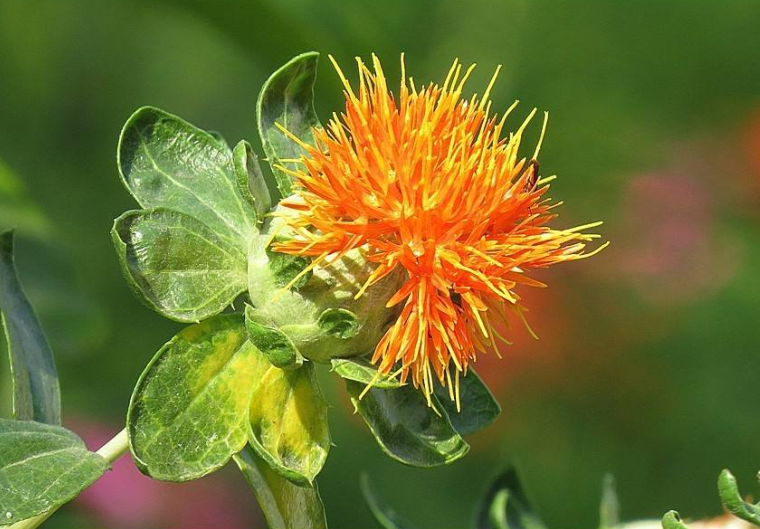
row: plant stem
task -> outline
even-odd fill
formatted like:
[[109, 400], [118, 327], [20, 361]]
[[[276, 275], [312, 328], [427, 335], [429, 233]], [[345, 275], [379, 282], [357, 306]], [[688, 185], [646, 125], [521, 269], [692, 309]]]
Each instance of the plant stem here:
[[[109, 464], [113, 463], [128, 451], [128, 440], [126, 427], [99, 449], [96, 453], [103, 457]], [[58, 506], [44, 513], [28, 519], [20, 521], [10, 526], [8, 529], [35, 529], [51, 516], [60, 506]]]
[[127, 431], [126, 428], [121, 431], [113, 438], [110, 440], [96, 452], [109, 462], [109, 465], [113, 463], [128, 451], [128, 442]]

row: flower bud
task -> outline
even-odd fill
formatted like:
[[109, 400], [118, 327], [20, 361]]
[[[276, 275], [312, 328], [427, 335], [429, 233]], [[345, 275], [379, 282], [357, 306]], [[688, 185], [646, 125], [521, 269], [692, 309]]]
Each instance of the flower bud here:
[[271, 250], [272, 233], [278, 233], [274, 240], [282, 240], [294, 236], [290, 228], [283, 228], [281, 219], [274, 216], [259, 236], [254, 237], [249, 248], [248, 263], [249, 295], [254, 308], [247, 313], [256, 323], [277, 329], [287, 336], [301, 355], [310, 360], [328, 363], [331, 358], [360, 356], [371, 352], [398, 315], [397, 307], [386, 308], [386, 303], [405, 281], [405, 274], [400, 271], [390, 274], [369, 288], [356, 300], [357, 294], [375, 268], [375, 264], [367, 260], [367, 248], [358, 248], [350, 251], [342, 258], [332, 263], [317, 266], [286, 289], [289, 283], [311, 263], [309, 258], [278, 253]]

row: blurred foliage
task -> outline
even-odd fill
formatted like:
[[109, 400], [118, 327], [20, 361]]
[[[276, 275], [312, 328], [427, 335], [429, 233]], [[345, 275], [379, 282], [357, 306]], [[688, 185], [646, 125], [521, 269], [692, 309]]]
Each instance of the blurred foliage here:
[[[131, 390], [148, 358], [181, 327], [140, 306], [122, 279], [108, 234], [114, 217], [134, 206], [120, 185], [114, 159], [119, 129], [130, 113], [143, 104], [158, 106], [232, 139], [247, 138], [261, 155], [255, 124], [255, 96], [269, 72], [295, 54], [312, 49], [332, 54], [349, 72], [353, 55], [379, 54], [391, 79], [399, 75], [398, 56], [406, 51], [408, 72], [419, 82], [441, 79], [454, 57], [480, 63], [469, 88], [481, 91], [497, 64], [505, 66], [493, 95], [496, 110], [521, 98], [515, 121], [535, 105], [552, 113], [540, 163], [546, 174], [559, 173], [551, 195], [565, 201], [560, 222], [567, 226], [602, 218], [612, 246], [587, 266], [569, 266], [543, 274], [551, 289], [525, 292], [531, 323], [542, 339], [536, 343], [518, 329], [503, 361], [484, 357], [477, 371], [496, 391], [504, 411], [493, 427], [472, 439], [472, 454], [452, 467], [423, 471], [389, 463], [346, 403], [330, 411], [334, 439], [339, 440], [321, 476], [321, 492], [332, 528], [369, 526], [357, 484], [360, 469], [367, 470], [399, 512], [430, 527], [466, 526], [468, 519], [460, 505], [474, 505], [486, 474], [508, 461], [519, 460], [527, 485], [548, 526], [593, 526], [600, 476], [615, 473], [626, 519], [658, 517], [673, 505], [695, 517], [719, 512], [712, 481], [722, 467], [732, 467], [740, 481], [751, 479], [758, 465], [757, 389], [760, 293], [760, 171], [756, 135], [760, 104], [760, 3], [750, 0], [643, 0], [638, 2], [515, 0], [345, 2], [340, 0], [0, 0], [0, 226], [18, 225], [17, 261], [21, 279], [58, 355], [64, 403], [64, 421], [98, 421], [120, 429]], [[341, 107], [340, 83], [324, 60], [317, 81], [317, 113], [323, 117]], [[88, 515], [74, 506], [56, 527], [73, 527]]]

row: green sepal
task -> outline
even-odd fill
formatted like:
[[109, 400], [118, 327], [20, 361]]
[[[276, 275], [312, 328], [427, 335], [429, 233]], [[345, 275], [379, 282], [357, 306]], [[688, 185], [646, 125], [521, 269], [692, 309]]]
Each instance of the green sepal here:
[[233, 165], [232, 152], [214, 136], [173, 115], [153, 107], [144, 107], [137, 110], [126, 122], [119, 140], [117, 160], [123, 183], [142, 208], [166, 207], [193, 217], [205, 224], [220, 236], [228, 238], [244, 252], [255, 225], [256, 215], [252, 206], [240, 195]]
[[391, 506], [382, 498], [377, 493], [367, 474], [362, 474], [360, 484], [363, 495], [371, 513], [375, 519], [383, 529], [414, 529], [414, 526], [398, 514], [395, 509]]
[[201, 222], [183, 213], [165, 208], [155, 208], [147, 210], [128, 211], [115, 220], [111, 233], [124, 276], [140, 300], [163, 316], [180, 322], [194, 323], [220, 313], [236, 299], [247, 287], [247, 260], [245, 254], [230, 240], [219, 235]]
[[343, 339], [349, 339], [357, 335], [359, 330], [360, 325], [355, 314], [348, 310], [340, 308], [329, 308], [322, 312], [318, 318], [317, 323], [322, 330], [331, 335]]
[[300, 367], [303, 363], [304, 359], [290, 339], [283, 333], [277, 329], [263, 324], [256, 320], [256, 312], [254, 308], [246, 304], [245, 315], [246, 327], [249, 339], [266, 357], [273, 366], [283, 369], [291, 369]]
[[263, 217], [272, 208], [272, 199], [260, 167], [258, 159], [251, 146], [247, 141], [241, 140], [235, 147], [233, 151], [233, 158], [235, 173], [240, 194], [252, 205], [257, 216], [257, 222], [263, 222]]
[[718, 483], [718, 490], [720, 498], [726, 510], [737, 517], [755, 525], [760, 526], [760, 504], [755, 504], [744, 501], [738, 489], [738, 485], [736, 479], [729, 470], [725, 469], [720, 472]]
[[83, 441], [74, 433], [62, 427], [35, 422], [0, 419], [0, 525], [9, 525], [44, 513], [56, 508], [72, 499], [98, 479], [108, 468], [108, 462], [98, 454], [88, 451]]
[[[251, 243], [248, 255], [248, 281], [250, 301], [257, 313], [257, 321], [278, 329], [290, 338], [304, 358], [323, 363], [329, 363], [330, 359], [362, 356], [371, 352], [395, 319], [398, 307], [386, 308], [387, 302], [405, 281], [405, 271], [395, 271], [382, 279], [358, 298], [356, 296], [376, 268], [367, 258], [365, 248], [352, 250], [340, 259], [316, 266], [297, 281], [296, 288], [285, 290], [285, 286], [309, 264], [305, 258], [271, 251], [270, 245], [272, 234], [285, 231], [276, 223], [282, 219], [275, 217]], [[317, 323], [324, 310], [337, 308], [348, 310], [355, 314], [359, 327], [354, 338], [346, 339], [328, 333]]]
[[293, 186], [293, 177], [281, 167], [293, 170], [298, 168], [297, 164], [282, 160], [297, 159], [302, 155], [303, 149], [297, 142], [287, 136], [276, 124], [281, 126], [304, 143], [314, 144], [311, 128], [321, 126], [314, 107], [314, 86], [319, 55], [317, 52], [308, 52], [295, 57], [272, 74], [263, 86], [257, 101], [257, 118], [259, 133], [266, 154], [282, 197], [286, 197], [292, 194]]
[[494, 422], [501, 412], [501, 407], [482, 380], [473, 369], [469, 369], [466, 376], [460, 376], [459, 383], [460, 399], [460, 410], [457, 410], [456, 402], [452, 400], [448, 387], [443, 387], [440, 383], [435, 383], [434, 391], [453, 426], [461, 436], [467, 436], [482, 430]]
[[327, 419], [327, 404], [317, 381], [314, 364], [308, 362], [298, 369], [284, 370], [272, 366], [263, 374], [251, 400], [249, 437], [250, 443], [259, 456], [267, 462], [273, 470], [290, 481], [299, 485], [311, 484], [324, 465], [331, 445]]
[[250, 446], [246, 446], [243, 450], [234, 456], [234, 460], [253, 490], [260, 508], [266, 520], [269, 529], [327, 529], [327, 524], [324, 508], [316, 482], [311, 485], [296, 485], [272, 470], [270, 466], [260, 458]]
[[269, 365], [263, 355], [248, 341], [243, 315], [218, 315], [183, 330], [158, 351], [139, 379], [131, 399], [127, 416], [127, 424], [130, 446], [135, 463], [144, 474], [159, 480], [179, 482], [196, 479], [218, 469], [245, 446], [248, 436], [248, 418], [251, 396]]
[[34, 310], [23, 291], [16, 272], [13, 247], [13, 231], [0, 232], [0, 314], [8, 348], [13, 388], [13, 413], [15, 418], [21, 420], [32, 420], [49, 424], [61, 424], [61, 404], [59, 382], [53, 354]]
[[678, 512], [673, 510], [666, 512], [662, 519], [662, 525], [663, 529], [688, 529], [688, 526], [684, 523], [680, 517]]
[[496, 477], [490, 486], [475, 512], [474, 529], [545, 529], [545, 525], [534, 511], [523, 488], [516, 470], [511, 468]]
[[385, 389], [389, 389], [401, 387], [403, 385], [398, 378], [378, 373], [377, 369], [369, 362], [364, 358], [359, 357], [355, 358], [340, 358], [331, 360], [332, 370], [345, 379], [362, 383], [366, 385], [372, 383], [374, 388]]
[[[265, 250], [268, 261], [267, 265], [273, 276], [275, 286], [279, 288], [283, 288], [287, 286], [307, 268], [311, 263], [311, 259], [307, 257], [292, 255], [274, 251], [269, 245]], [[304, 287], [314, 273], [311, 270], [300, 276], [297, 281], [290, 286], [290, 290], [297, 291]], [[272, 242], [280, 242], [286, 239], [277, 235]]]
[[454, 429], [446, 415], [439, 411], [440, 403], [432, 396], [434, 407], [429, 406], [422, 392], [410, 386], [391, 389], [371, 388], [360, 398], [367, 385], [353, 380], [346, 380], [347, 389], [355, 408], [365, 421], [383, 451], [392, 458], [407, 465], [418, 467], [431, 467], [449, 464], [466, 455], [470, 447]]

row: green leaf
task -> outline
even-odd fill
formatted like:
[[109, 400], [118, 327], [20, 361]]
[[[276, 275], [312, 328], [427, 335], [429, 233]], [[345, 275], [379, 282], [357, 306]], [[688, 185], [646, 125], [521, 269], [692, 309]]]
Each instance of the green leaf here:
[[456, 403], [450, 399], [449, 389], [435, 383], [435, 393], [455, 429], [460, 435], [465, 436], [478, 432], [493, 423], [501, 412], [500, 406], [487, 387], [473, 369], [470, 369], [467, 375], [460, 378], [460, 411], [457, 410]]
[[545, 529], [545, 525], [533, 510], [520, 482], [516, 469], [511, 468], [498, 476], [491, 485], [476, 511], [474, 529]]
[[72, 432], [61, 427], [28, 421], [16, 421], [0, 419], [0, 524], [11, 524], [46, 512], [71, 500], [101, 476], [108, 467], [107, 461], [99, 455], [88, 451], [81, 439]]
[[61, 408], [59, 382], [53, 354], [33, 308], [24, 294], [16, 273], [13, 250], [13, 231], [0, 232], [0, 313], [8, 346], [13, 385], [13, 406], [14, 418], [22, 420], [33, 420], [49, 424], [61, 424]]
[[303, 149], [293, 140], [287, 137], [275, 124], [279, 124], [304, 143], [314, 144], [311, 128], [321, 126], [314, 108], [314, 85], [319, 54], [315, 51], [296, 56], [278, 70], [266, 81], [258, 98], [257, 109], [258, 127], [264, 150], [267, 156], [282, 196], [287, 198], [292, 192], [293, 180], [292, 176], [278, 167], [280, 165], [293, 170], [297, 168], [297, 164], [281, 160], [296, 159], [302, 155]]
[[[271, 247], [267, 247], [265, 251], [268, 260], [267, 265], [273, 276], [275, 288], [284, 288], [311, 264], [311, 259], [307, 257], [287, 254], [273, 251]], [[309, 280], [313, 274], [312, 270], [301, 276], [289, 289], [296, 291], [300, 290]], [[275, 237], [272, 241], [277, 242], [285, 240], [281, 237]]]
[[398, 388], [403, 385], [397, 378], [386, 375], [382, 375], [378, 376], [378, 370], [369, 362], [363, 358], [348, 358], [344, 359], [331, 359], [332, 369], [340, 376], [345, 379], [363, 383], [365, 385], [372, 383], [375, 388], [384, 389]]
[[183, 330], [158, 351], [141, 376], [132, 395], [127, 417], [127, 423], [131, 450], [137, 465], [143, 473], [159, 480], [182, 482], [198, 478], [219, 468], [244, 446], [247, 440], [249, 406], [252, 393], [269, 365], [259, 351], [248, 341], [242, 315], [219, 315]]
[[255, 224], [256, 215], [251, 206], [240, 194], [233, 165], [232, 152], [212, 135], [199, 129], [175, 116], [155, 108], [143, 107], [131, 116], [122, 130], [117, 154], [120, 173], [127, 188], [142, 208], [166, 207], [186, 214], [204, 223], [219, 235], [231, 239], [242, 251], [247, 251], [247, 242]]
[[662, 519], [662, 525], [663, 529], [688, 529], [688, 526], [684, 524], [679, 515], [676, 511], [671, 510], [664, 515]]
[[615, 480], [613, 474], [606, 474], [603, 479], [602, 496], [600, 506], [600, 518], [599, 529], [613, 529], [619, 526], [620, 522], [619, 511], [619, 504], [617, 494], [615, 488]]
[[342, 339], [349, 339], [357, 335], [359, 331], [360, 325], [355, 314], [348, 310], [340, 308], [328, 308], [320, 314], [317, 323], [322, 330], [329, 334]]
[[260, 458], [249, 445], [234, 457], [236, 463], [252, 488], [268, 525], [269, 529], [328, 529], [323, 504], [316, 483], [310, 486], [300, 486], [292, 483], [271, 469], [269, 465]]
[[247, 262], [245, 254], [235, 244], [217, 234], [198, 220], [185, 214], [165, 208], [130, 211], [115, 220], [111, 233], [125, 277], [140, 299], [163, 316], [182, 322], [197, 322], [219, 313], [232, 303], [237, 296], [247, 288]]
[[246, 305], [245, 314], [245, 321], [249, 339], [267, 358], [273, 366], [283, 369], [295, 368], [300, 367], [303, 363], [303, 358], [291, 340], [283, 333], [279, 330], [262, 324], [256, 321], [255, 313], [255, 309], [249, 305]]
[[738, 489], [738, 485], [735, 478], [729, 470], [725, 469], [719, 474], [718, 485], [718, 489], [720, 498], [726, 510], [735, 516], [760, 527], [760, 504], [754, 504], [744, 501]]
[[215, 139], [220, 146], [226, 149], [230, 149], [229, 144], [226, 139], [221, 132], [213, 130], [207, 131], [207, 133]]
[[324, 464], [330, 448], [330, 438], [327, 420], [327, 405], [317, 381], [313, 363], [309, 362], [296, 370], [284, 370], [272, 367], [265, 372], [252, 396], [250, 414], [250, 442], [257, 453], [277, 472], [294, 483], [304, 485], [312, 483]]
[[272, 201], [271, 196], [260, 167], [258, 159], [251, 146], [247, 141], [243, 140], [236, 145], [233, 152], [233, 156], [235, 172], [240, 193], [253, 207], [256, 213], [258, 222], [262, 222], [264, 215], [272, 208]]
[[392, 507], [378, 495], [367, 474], [362, 474], [360, 483], [362, 492], [370, 510], [373, 516], [383, 529], [413, 529], [413, 525], [408, 522], [396, 512], [394, 508]]
[[410, 466], [429, 467], [449, 464], [464, 456], [469, 450], [469, 446], [453, 428], [447, 417], [429, 406], [422, 392], [410, 386], [393, 389], [371, 388], [360, 400], [359, 396], [365, 388], [366, 384], [346, 379], [348, 392], [355, 407], [367, 424], [384, 452], [392, 458]]

